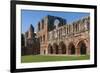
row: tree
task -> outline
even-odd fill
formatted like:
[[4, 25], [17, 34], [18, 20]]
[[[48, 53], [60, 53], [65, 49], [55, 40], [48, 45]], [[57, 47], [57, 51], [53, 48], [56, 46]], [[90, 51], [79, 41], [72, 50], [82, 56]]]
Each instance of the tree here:
[[24, 34], [21, 34], [21, 46], [25, 46], [25, 41]]

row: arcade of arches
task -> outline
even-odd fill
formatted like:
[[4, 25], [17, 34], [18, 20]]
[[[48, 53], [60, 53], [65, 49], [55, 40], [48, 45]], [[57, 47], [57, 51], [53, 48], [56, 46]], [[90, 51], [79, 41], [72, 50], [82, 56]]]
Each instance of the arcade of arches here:
[[87, 53], [87, 47], [85, 42], [83, 41], [79, 41], [79, 43], [75, 46], [76, 45], [72, 42], [68, 44], [70, 45], [66, 46], [66, 45], [63, 41], [58, 44], [56, 43], [51, 44], [53, 45], [49, 44], [48, 47], [48, 54], [62, 54], [75, 55], [86, 55]]

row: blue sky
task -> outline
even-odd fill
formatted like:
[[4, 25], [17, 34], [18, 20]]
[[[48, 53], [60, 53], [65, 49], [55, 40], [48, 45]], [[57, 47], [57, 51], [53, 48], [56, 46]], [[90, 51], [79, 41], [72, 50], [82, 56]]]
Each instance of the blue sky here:
[[89, 16], [90, 14], [89, 13], [75, 12], [61, 12], [49, 11], [45, 11], [31, 10], [21, 10], [21, 25], [22, 23], [21, 28], [23, 29], [21, 29], [23, 33], [26, 32], [29, 28], [31, 23], [33, 26], [34, 28], [35, 26], [35, 30], [36, 32], [37, 24], [41, 19], [47, 15], [51, 15], [61, 17], [65, 19], [66, 19], [67, 23], [72, 23], [72, 22], [81, 18], [85, 16]]

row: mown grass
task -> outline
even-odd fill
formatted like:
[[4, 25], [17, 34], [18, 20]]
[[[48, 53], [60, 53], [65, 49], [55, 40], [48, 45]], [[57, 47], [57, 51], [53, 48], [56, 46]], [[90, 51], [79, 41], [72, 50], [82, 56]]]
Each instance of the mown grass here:
[[55, 56], [41, 55], [28, 55], [26, 56], [22, 56], [21, 58], [21, 62], [24, 63], [38, 62], [43, 62], [56, 61], [67, 61], [80, 60], [86, 60], [90, 59], [90, 56], [89, 55], [79, 56]]

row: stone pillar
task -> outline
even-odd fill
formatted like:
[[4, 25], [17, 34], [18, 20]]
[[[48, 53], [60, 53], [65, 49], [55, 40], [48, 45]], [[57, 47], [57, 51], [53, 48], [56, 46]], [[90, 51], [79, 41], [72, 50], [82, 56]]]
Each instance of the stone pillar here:
[[42, 28], [42, 22], [40, 20], [40, 32]]
[[43, 55], [43, 51], [40, 45], [40, 54]]
[[77, 32], [77, 24], [75, 22], [75, 32]]
[[83, 28], [82, 24], [82, 20], [79, 27], [80, 29], [81, 32], [82, 30], [82, 26]]
[[80, 22], [79, 24], [79, 33], [81, 29], [81, 27]]
[[80, 55], [80, 48], [78, 46], [75, 51], [76, 55]]
[[73, 33], [75, 33], [75, 27], [73, 23]]
[[70, 24], [69, 26], [69, 35], [70, 33]]
[[66, 53], [68, 56], [68, 46], [66, 46]]
[[46, 49], [46, 54], [45, 52], [46, 56], [48, 53], [48, 49], [46, 47], [45, 51]]
[[77, 23], [77, 32], [79, 32], [79, 23]]
[[86, 47], [86, 54], [89, 55], [90, 55], [90, 41], [88, 41], [88, 43], [86, 45], [87, 49]]
[[67, 34], [69, 34], [69, 25], [67, 25]]
[[72, 26], [72, 33], [74, 33], [73, 27], [73, 23]]

